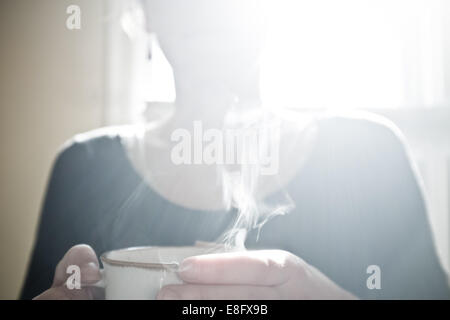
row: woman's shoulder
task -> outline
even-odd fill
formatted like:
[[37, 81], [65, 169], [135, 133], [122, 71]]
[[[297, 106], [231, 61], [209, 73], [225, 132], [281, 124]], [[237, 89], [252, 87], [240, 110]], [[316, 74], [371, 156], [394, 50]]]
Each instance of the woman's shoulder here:
[[310, 111], [303, 111], [296, 109], [291, 109], [279, 114], [283, 127], [282, 133], [285, 140], [304, 141], [302, 138], [307, 137], [308, 144], [314, 149], [345, 148], [356, 148], [379, 147], [382, 145], [395, 147], [404, 146], [406, 141], [401, 131], [392, 121], [385, 117], [371, 112], [361, 111], [342, 111], [338, 112], [324, 111], [320, 112]]
[[298, 112], [294, 112], [285, 122], [289, 129], [285, 130], [285, 136], [306, 135], [307, 133], [309, 144], [313, 150], [325, 152], [338, 151], [342, 151], [344, 156], [349, 153], [371, 149], [375, 151], [399, 150], [405, 151], [406, 140], [400, 129], [390, 120], [380, 115], [374, 113], [362, 111], [353, 111], [349, 112], [322, 112], [318, 113]]
[[379, 115], [367, 112], [353, 112], [340, 114], [324, 115], [317, 120], [317, 143], [316, 147], [319, 152], [332, 153], [337, 157], [342, 158], [353, 158], [358, 161], [373, 159], [394, 159], [407, 158], [409, 153], [407, 147], [406, 139], [401, 131], [391, 120]]
[[130, 133], [134, 128], [131, 126], [110, 126], [96, 129], [85, 132], [79, 133], [64, 142], [58, 151], [57, 158], [64, 158], [68, 156], [82, 155], [88, 158], [95, 158], [107, 156], [118, 151], [122, 148], [122, 142]]
[[[300, 159], [301, 163], [298, 172], [308, 164], [322, 168], [326, 166], [335, 167], [344, 166], [350, 168], [365, 166], [378, 161], [383, 162], [387, 161], [409, 163], [410, 161], [409, 153], [405, 138], [399, 128], [390, 120], [382, 116], [372, 113], [360, 111], [350, 112], [329, 112], [315, 113], [295, 112], [285, 122], [288, 129], [284, 129], [285, 140], [304, 144], [303, 149], [291, 147], [286, 154], [291, 158]], [[296, 150], [297, 154], [293, 154], [291, 150]]]
[[385, 117], [371, 112], [363, 111], [348, 111], [334, 112], [328, 111], [320, 112], [295, 110], [291, 110], [279, 115], [288, 128], [297, 131], [307, 129], [314, 129], [315, 133], [323, 137], [336, 138], [344, 136], [351, 136], [355, 139], [360, 138], [364, 138], [371, 135], [375, 135], [384, 136], [400, 140], [404, 140], [402, 133], [394, 123]]
[[380, 115], [369, 112], [357, 111], [352, 112], [342, 113], [324, 114], [318, 117], [317, 120], [318, 131], [322, 136], [331, 138], [335, 137], [336, 138], [344, 137], [351, 138], [352, 142], [354, 140], [369, 138], [379, 138], [384, 137], [390, 139], [404, 140], [403, 136], [400, 130], [392, 121]]
[[[336, 185], [336, 179], [365, 179], [369, 178], [376, 180], [378, 175], [389, 176], [406, 169], [415, 169], [411, 160], [410, 153], [402, 133], [396, 125], [384, 117], [368, 112], [349, 112], [344, 113], [332, 113], [316, 115], [309, 126], [309, 132], [308, 147], [303, 149], [304, 151], [302, 163], [288, 186], [295, 189], [304, 181], [327, 184], [331, 188], [342, 188]], [[292, 155], [291, 158], [300, 159], [301, 157]]]
[[77, 134], [62, 144], [57, 153], [54, 163], [54, 171], [65, 171], [69, 170], [73, 172], [77, 171], [85, 173], [90, 170], [97, 170], [100, 168], [108, 168], [116, 166], [126, 160], [123, 144], [123, 140], [126, 139], [134, 128], [131, 126], [113, 126], [100, 128]]

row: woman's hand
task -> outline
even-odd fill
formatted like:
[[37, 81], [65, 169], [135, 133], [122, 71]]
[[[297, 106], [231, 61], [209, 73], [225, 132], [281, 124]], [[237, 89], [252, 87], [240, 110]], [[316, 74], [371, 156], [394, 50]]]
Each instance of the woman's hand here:
[[[97, 290], [97, 288], [83, 287], [85, 286], [97, 282], [102, 278], [99, 269], [99, 265], [97, 257], [93, 249], [87, 245], [76, 245], [69, 250], [58, 264], [56, 268], [52, 286], [41, 294], [34, 298], [37, 300], [61, 300], [92, 299], [101, 297], [102, 293]], [[66, 282], [70, 274], [67, 273], [67, 269], [71, 264], [80, 267], [81, 289], [69, 289], [66, 284]]]
[[223, 253], [191, 257], [184, 260], [180, 266], [179, 277], [186, 283], [179, 285], [169, 285], [162, 288], [158, 295], [158, 299], [191, 299], [195, 300], [212, 299], [224, 300], [233, 299], [247, 299], [251, 300], [268, 299], [356, 299], [353, 295], [341, 288], [318, 270], [298, 257], [288, 252], [279, 250], [263, 250], [259, 251], [250, 251]]

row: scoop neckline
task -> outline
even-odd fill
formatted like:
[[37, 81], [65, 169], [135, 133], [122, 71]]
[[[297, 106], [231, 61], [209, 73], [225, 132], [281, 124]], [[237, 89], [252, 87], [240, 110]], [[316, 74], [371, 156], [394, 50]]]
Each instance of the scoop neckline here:
[[214, 214], [224, 214], [235, 213], [237, 209], [235, 208], [230, 208], [229, 210], [223, 209], [219, 209], [215, 210], [211, 209], [196, 209], [185, 206], [171, 201], [155, 190], [145, 179], [137, 170], [137, 169], [130, 158], [127, 152], [126, 147], [124, 144], [124, 138], [119, 134], [114, 138], [116, 139], [125, 162], [126, 162], [129, 169], [138, 179], [140, 184], [144, 185], [146, 189], [150, 191], [152, 195], [153, 195], [160, 199], [166, 204], [171, 206], [178, 210], [181, 210], [198, 213], [205, 214], [209, 213]]

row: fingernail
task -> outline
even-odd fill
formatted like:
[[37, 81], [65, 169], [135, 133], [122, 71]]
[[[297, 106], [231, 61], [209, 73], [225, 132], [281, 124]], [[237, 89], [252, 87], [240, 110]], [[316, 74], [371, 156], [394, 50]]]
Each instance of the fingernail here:
[[98, 265], [93, 262], [91, 262], [84, 265], [80, 268], [81, 276], [81, 281], [83, 284], [87, 284], [96, 282], [100, 280], [101, 278]]
[[192, 260], [188, 258], [188, 259], [183, 260], [180, 266], [179, 267], [178, 271], [181, 272], [185, 272], [185, 271], [193, 269], [193, 264]]
[[164, 289], [158, 294], [157, 299], [158, 300], [178, 300], [179, 298], [178, 294], [174, 291], [170, 289]]
[[184, 280], [188, 280], [194, 278], [194, 274], [195, 268], [192, 259], [187, 259], [183, 260], [178, 270], [178, 275]]

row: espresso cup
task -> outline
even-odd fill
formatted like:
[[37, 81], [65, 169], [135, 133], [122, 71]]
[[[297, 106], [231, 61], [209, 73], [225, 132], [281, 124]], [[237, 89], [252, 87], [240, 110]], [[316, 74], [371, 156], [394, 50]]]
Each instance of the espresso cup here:
[[183, 282], [178, 278], [177, 273], [180, 263], [187, 257], [211, 253], [224, 252], [224, 246], [204, 244], [194, 246], [178, 247], [138, 247], [115, 250], [107, 252], [101, 255], [100, 259], [103, 264], [103, 270], [101, 268], [102, 280], [92, 286], [105, 288], [105, 299], [110, 300], [148, 300], [155, 299], [159, 291], [163, 286], [171, 284], [180, 284]]

